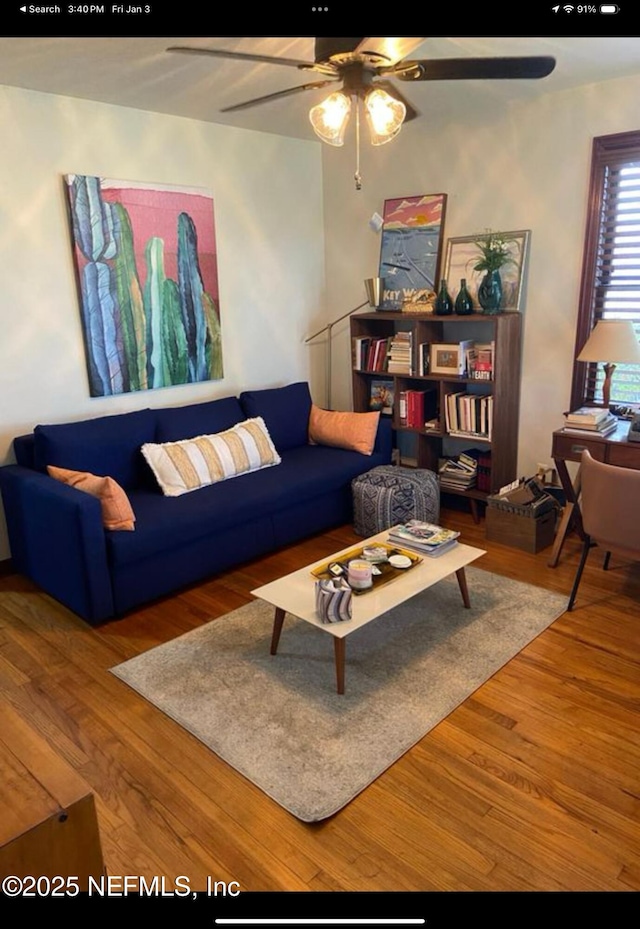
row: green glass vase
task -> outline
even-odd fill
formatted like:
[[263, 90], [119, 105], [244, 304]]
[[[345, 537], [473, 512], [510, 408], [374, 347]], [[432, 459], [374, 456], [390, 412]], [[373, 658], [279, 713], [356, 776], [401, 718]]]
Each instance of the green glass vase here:
[[442, 316], [451, 315], [453, 312], [453, 302], [448, 292], [446, 280], [442, 278], [441, 282], [434, 306], [434, 311], [436, 315]]
[[473, 314], [474, 310], [473, 301], [467, 287], [466, 279], [461, 279], [460, 288], [455, 301], [455, 314], [463, 316]]
[[485, 274], [480, 283], [478, 289], [478, 300], [483, 310], [483, 313], [487, 315], [495, 315], [502, 312], [501, 306], [502, 300], [502, 282], [499, 270], [493, 270]]

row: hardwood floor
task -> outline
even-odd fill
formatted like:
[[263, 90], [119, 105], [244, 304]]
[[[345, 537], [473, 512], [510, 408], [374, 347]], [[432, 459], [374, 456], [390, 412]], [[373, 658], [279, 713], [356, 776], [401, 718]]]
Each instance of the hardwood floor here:
[[[640, 742], [638, 735], [640, 640], [640, 567], [616, 563], [604, 573], [600, 553], [591, 554], [574, 612], [562, 616], [342, 811], [325, 822], [310, 825], [299, 822], [111, 674], [108, 668], [249, 602], [251, 589], [358, 540], [347, 526], [259, 560], [94, 630], [19, 576], [0, 577], [0, 718], [20, 722], [32, 749], [40, 741], [74, 769], [94, 793], [107, 872], [145, 877], [187, 875], [194, 890], [204, 888], [206, 878], [238, 882], [242, 891], [631, 891], [640, 889]], [[534, 556], [484, 540], [484, 519], [477, 525], [465, 511], [444, 510], [441, 521], [462, 531], [462, 540], [487, 550], [478, 567], [569, 595], [579, 553], [578, 539], [569, 536], [558, 568], [547, 567], [551, 548]], [[11, 749], [13, 725], [0, 733]]]

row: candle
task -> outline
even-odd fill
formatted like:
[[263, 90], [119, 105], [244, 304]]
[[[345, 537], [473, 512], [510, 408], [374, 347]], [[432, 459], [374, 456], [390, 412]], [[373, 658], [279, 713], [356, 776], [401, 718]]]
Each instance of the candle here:
[[351, 560], [348, 565], [348, 582], [351, 587], [355, 589], [365, 589], [372, 586], [372, 567], [371, 563], [364, 560]]

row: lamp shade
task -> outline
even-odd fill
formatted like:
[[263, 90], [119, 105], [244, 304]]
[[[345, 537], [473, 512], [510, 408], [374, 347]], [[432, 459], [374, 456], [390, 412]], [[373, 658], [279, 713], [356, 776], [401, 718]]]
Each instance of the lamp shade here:
[[579, 362], [594, 362], [640, 364], [640, 345], [634, 331], [633, 324], [627, 320], [600, 320], [593, 329], [587, 341], [577, 357]]
[[367, 94], [365, 101], [365, 110], [370, 132], [371, 142], [375, 147], [389, 142], [399, 133], [406, 115], [406, 107], [402, 102], [396, 99], [380, 88], [376, 88]]
[[349, 118], [351, 107], [351, 98], [341, 91], [337, 91], [329, 95], [323, 102], [311, 108], [309, 116], [314, 132], [324, 141], [335, 146], [343, 146], [345, 133]]
[[364, 283], [367, 296], [370, 307], [377, 309], [381, 306], [384, 293], [384, 289], [385, 283], [384, 278], [376, 277], [375, 278], [365, 279]]

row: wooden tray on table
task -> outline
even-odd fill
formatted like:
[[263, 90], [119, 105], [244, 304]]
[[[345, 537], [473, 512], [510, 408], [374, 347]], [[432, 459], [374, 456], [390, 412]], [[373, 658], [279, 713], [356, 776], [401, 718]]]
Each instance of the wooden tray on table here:
[[[376, 542], [375, 547], [384, 548], [387, 553], [387, 558], [393, 555], [402, 555], [410, 558], [411, 564], [409, 568], [396, 568], [387, 561], [372, 563], [372, 567], [380, 568], [380, 574], [373, 574], [372, 581], [372, 586], [364, 589], [352, 588], [353, 594], [358, 595], [365, 594], [405, 574], [418, 564], [422, 562], [422, 558], [414, 552], [405, 549], [401, 547], [382, 542]], [[351, 560], [359, 560], [367, 561], [363, 554], [364, 548], [369, 546], [359, 546], [344, 553], [338, 558], [334, 557], [313, 569], [311, 573], [315, 578], [323, 580], [330, 579], [335, 579], [335, 575], [329, 570], [329, 566], [337, 563], [343, 566], [345, 570], [343, 577], [347, 578], [346, 569]]]

